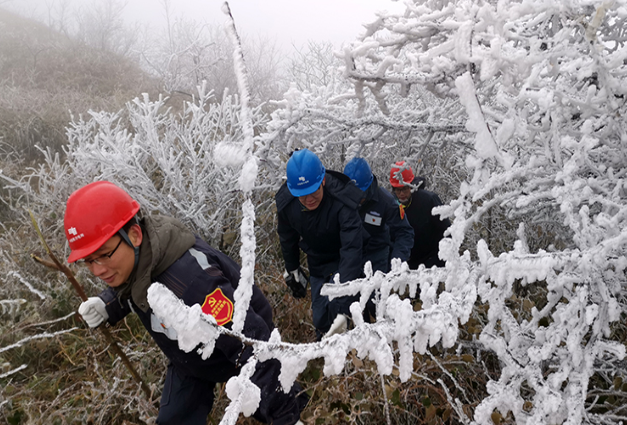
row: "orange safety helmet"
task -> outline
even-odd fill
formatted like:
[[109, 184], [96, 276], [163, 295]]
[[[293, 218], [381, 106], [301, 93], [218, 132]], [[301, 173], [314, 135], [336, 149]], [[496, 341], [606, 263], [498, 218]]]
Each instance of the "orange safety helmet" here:
[[72, 263], [91, 254], [100, 248], [105, 242], [119, 231], [127, 222], [133, 218], [140, 208], [139, 203], [131, 198], [129, 194], [111, 182], [105, 181], [98, 181], [87, 185], [73, 192], [68, 199], [64, 219], [65, 234], [71, 250], [68, 262]]
[[401, 173], [402, 178], [405, 183], [411, 183], [415, 177], [411, 167], [409, 165], [405, 165], [405, 161], [400, 161], [395, 163], [396, 167], [392, 167], [390, 172], [390, 176], [389, 180], [392, 187], [397, 188], [404, 187], [405, 185], [399, 181], [396, 175], [403, 167], [403, 171]]

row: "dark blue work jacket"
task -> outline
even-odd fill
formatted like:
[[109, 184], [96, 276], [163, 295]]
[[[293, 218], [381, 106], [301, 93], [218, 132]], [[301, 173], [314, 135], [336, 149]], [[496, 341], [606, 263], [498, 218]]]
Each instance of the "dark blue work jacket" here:
[[445, 231], [451, 224], [449, 219], [440, 219], [440, 216], [434, 216], [432, 213], [433, 208], [442, 205], [442, 202], [437, 194], [423, 189], [418, 189], [412, 193], [409, 205], [404, 208], [407, 219], [414, 230], [415, 239], [408, 264], [410, 268], [417, 269], [420, 264], [424, 264], [427, 269], [435, 265], [440, 267], [444, 266], [444, 262], [440, 260], [438, 255], [439, 249], [439, 242], [444, 236]]
[[377, 252], [389, 246], [391, 253], [390, 258], [399, 258], [403, 261], [408, 261], [414, 242], [414, 231], [406, 218], [402, 218], [398, 203], [388, 191], [380, 187], [375, 175], [373, 181], [365, 194], [365, 200], [359, 210], [365, 230], [369, 233], [370, 239], [364, 247], [364, 256]]
[[[162, 273], [150, 280], [162, 283], [187, 305], [200, 304], [205, 312], [211, 312], [210, 306], [217, 304], [223, 307], [214, 314], [218, 322], [229, 320], [222, 324], [227, 327], [231, 326], [233, 295], [240, 278], [239, 266], [227, 256], [211, 247], [197, 236], [196, 243]], [[130, 299], [119, 300], [114, 289], [109, 288], [99, 295], [105, 301], [110, 324], [114, 324], [133, 311], [137, 313], [143, 324], [160, 348], [180, 373], [214, 382], [224, 382], [238, 373], [241, 366], [251, 354], [250, 346], [245, 349], [241, 342], [234, 338], [222, 335], [217, 340], [212, 355], [204, 361], [195, 349], [187, 353], [179, 349], [174, 330], [164, 328], [151, 309], [143, 311]], [[259, 289], [255, 286], [247, 314], [243, 333], [248, 337], [267, 341], [273, 328], [271, 307]], [[231, 316], [224, 308], [231, 309]]]

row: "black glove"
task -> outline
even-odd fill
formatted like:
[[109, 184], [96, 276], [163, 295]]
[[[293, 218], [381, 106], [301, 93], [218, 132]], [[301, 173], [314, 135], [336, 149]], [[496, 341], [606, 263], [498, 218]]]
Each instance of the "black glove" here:
[[299, 268], [290, 272], [285, 271], [284, 276], [285, 282], [292, 292], [293, 296], [298, 299], [306, 297], [307, 293], [307, 286], [309, 282], [308, 276], [303, 272], [302, 268]]

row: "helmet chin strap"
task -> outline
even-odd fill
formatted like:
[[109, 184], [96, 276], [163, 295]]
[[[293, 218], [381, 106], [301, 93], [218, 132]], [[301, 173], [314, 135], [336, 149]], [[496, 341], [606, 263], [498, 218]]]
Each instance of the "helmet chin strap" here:
[[129, 246], [133, 248], [134, 252], [134, 269], [137, 265], [139, 260], [139, 248], [138, 246], [134, 246], [129, 237], [127, 233], [124, 229], [120, 229], [118, 232], [122, 238]]

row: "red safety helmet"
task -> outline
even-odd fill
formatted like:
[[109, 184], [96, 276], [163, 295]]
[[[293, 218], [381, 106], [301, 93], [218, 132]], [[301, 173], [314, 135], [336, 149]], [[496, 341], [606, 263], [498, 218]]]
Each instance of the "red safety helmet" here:
[[87, 185], [73, 192], [67, 201], [64, 222], [65, 233], [71, 252], [67, 262], [72, 263], [91, 254], [100, 248], [105, 242], [119, 231], [127, 222], [133, 218], [140, 208], [139, 203], [131, 198], [129, 194], [114, 184], [107, 181], [99, 181]]
[[411, 167], [409, 165], [405, 166], [405, 161], [400, 161], [395, 163], [396, 167], [392, 167], [390, 172], [390, 176], [389, 180], [391, 185], [396, 188], [404, 187], [405, 185], [399, 181], [396, 175], [403, 167], [403, 171], [401, 173], [402, 178], [405, 183], [411, 183], [415, 177]]

